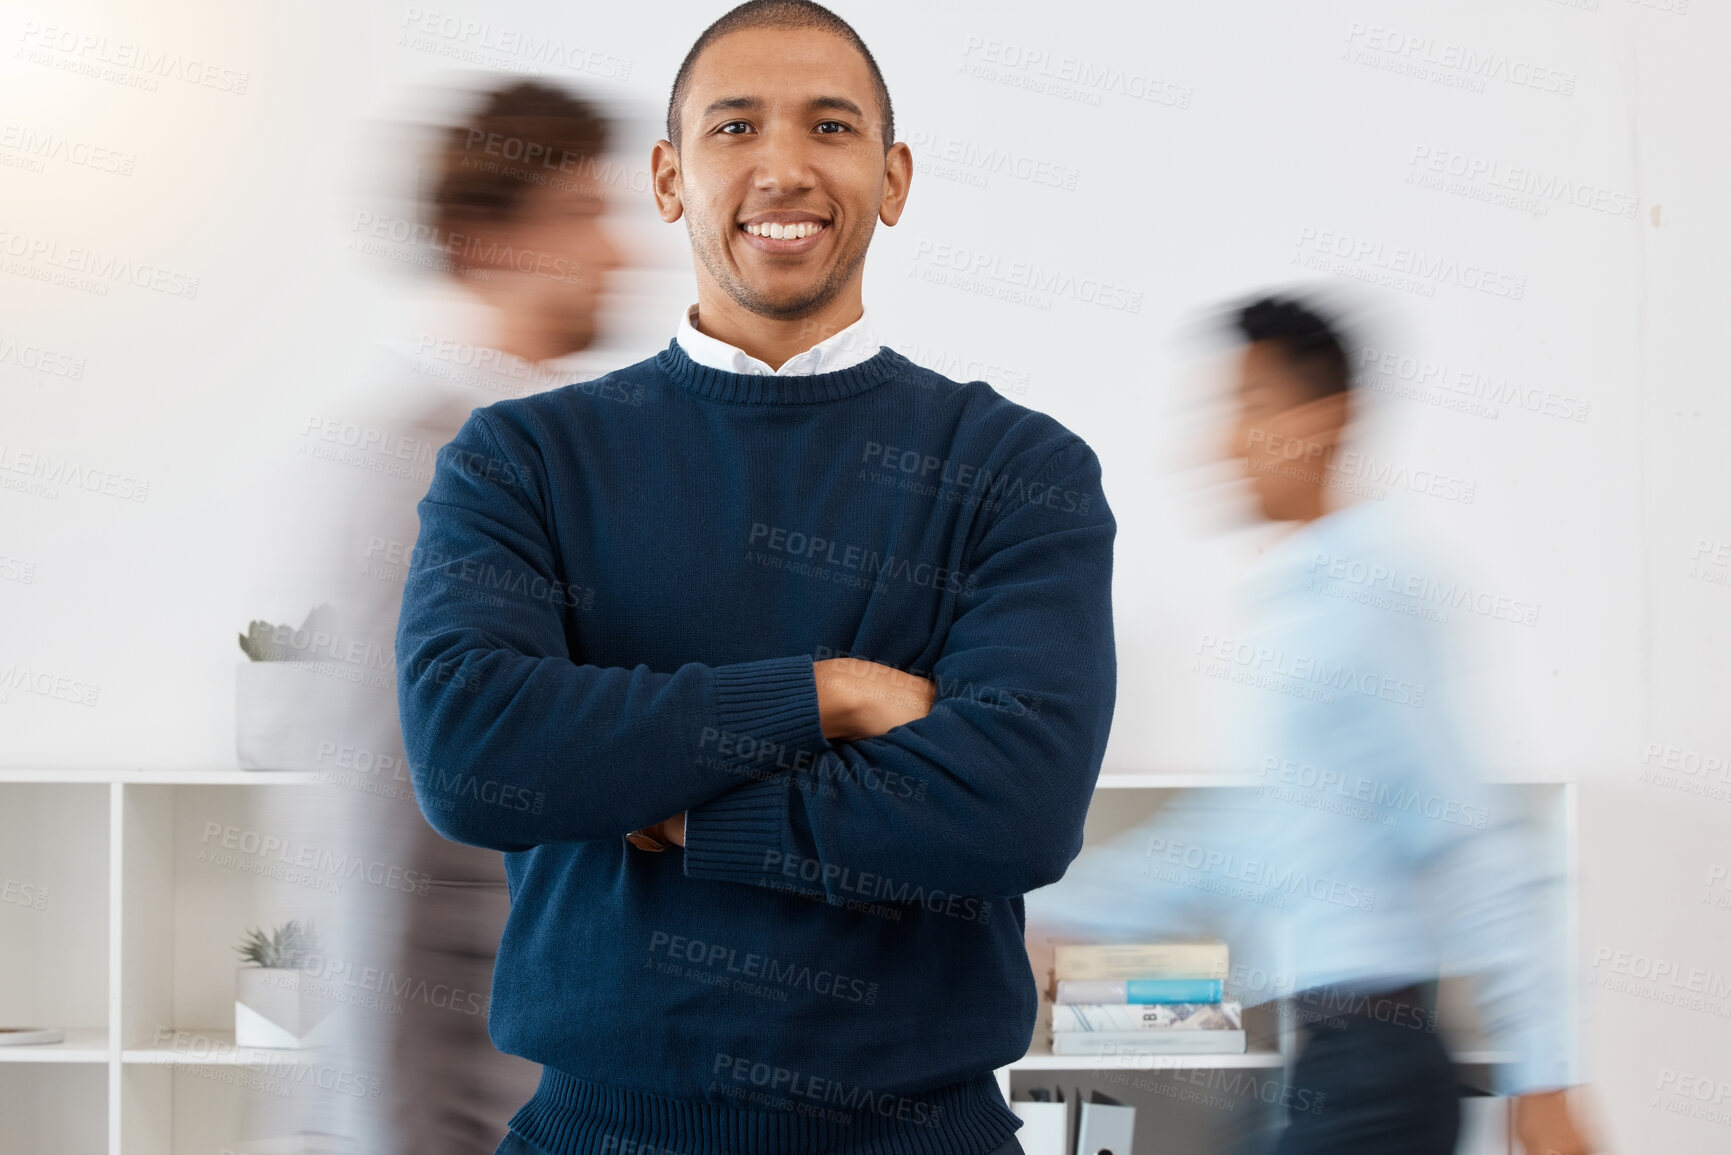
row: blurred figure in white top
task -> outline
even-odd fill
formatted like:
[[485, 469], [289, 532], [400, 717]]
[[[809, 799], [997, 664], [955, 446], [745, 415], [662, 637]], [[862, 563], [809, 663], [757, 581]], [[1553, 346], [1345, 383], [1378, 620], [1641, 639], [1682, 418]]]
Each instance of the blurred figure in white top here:
[[608, 225], [608, 168], [600, 164], [612, 123], [594, 104], [543, 80], [497, 80], [466, 119], [443, 130], [420, 171], [421, 234], [433, 242], [417, 255], [468, 302], [445, 307], [440, 324], [397, 351], [403, 371], [388, 383], [389, 407], [344, 420], [373, 451], [331, 518], [340, 589], [331, 597], [349, 637], [365, 639], [392, 688], [358, 687], [333, 766], [351, 769], [332, 792], [332, 827], [406, 882], [346, 889], [337, 963], [350, 988], [373, 995], [349, 1000], [345, 1058], [380, 1094], [343, 1103], [333, 1128], [375, 1155], [487, 1155], [539, 1082], [540, 1066], [493, 1047], [486, 1022], [493, 964], [510, 905], [501, 853], [448, 841], [428, 826], [413, 797], [400, 733], [391, 656], [404, 581], [411, 566], [443, 566], [457, 559], [416, 557], [417, 503], [425, 496], [434, 457], [474, 409], [510, 397], [561, 387], [593, 388], [568, 359], [594, 342], [609, 275], [623, 260]]

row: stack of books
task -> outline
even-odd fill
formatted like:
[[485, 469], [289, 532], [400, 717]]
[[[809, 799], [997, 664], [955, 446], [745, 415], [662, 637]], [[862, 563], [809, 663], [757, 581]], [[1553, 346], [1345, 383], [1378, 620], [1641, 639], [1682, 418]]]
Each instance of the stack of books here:
[[1057, 1055], [1140, 1054], [1237, 1054], [1247, 1050], [1239, 1003], [1222, 998], [1227, 968], [1227, 945], [1221, 941], [1136, 943], [1132, 944], [1057, 944], [1054, 957], [1053, 1053]]

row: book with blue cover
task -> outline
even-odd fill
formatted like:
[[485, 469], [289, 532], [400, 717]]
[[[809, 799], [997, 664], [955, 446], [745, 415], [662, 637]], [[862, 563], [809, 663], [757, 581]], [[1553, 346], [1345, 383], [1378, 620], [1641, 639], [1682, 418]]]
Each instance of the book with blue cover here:
[[1058, 980], [1055, 1002], [1061, 1004], [1114, 1004], [1219, 1003], [1224, 996], [1223, 983], [1220, 979], [1202, 978], [1144, 978], [1109, 980]]

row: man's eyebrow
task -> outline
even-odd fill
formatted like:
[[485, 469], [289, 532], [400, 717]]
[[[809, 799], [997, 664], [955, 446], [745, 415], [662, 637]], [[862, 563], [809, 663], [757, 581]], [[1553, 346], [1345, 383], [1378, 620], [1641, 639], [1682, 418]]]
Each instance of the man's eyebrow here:
[[[759, 97], [739, 96], [719, 99], [705, 108], [700, 115], [700, 120], [721, 111], [756, 111], [764, 108], [764, 103]], [[845, 97], [833, 96], [819, 96], [812, 99], [807, 106], [815, 110], [823, 109], [846, 112], [863, 119], [866, 114], [859, 105]]]
[[759, 98], [746, 96], [719, 99], [713, 102], [702, 111], [700, 118], [705, 118], [719, 111], [742, 110], [756, 110], [762, 107], [763, 103]]
[[828, 109], [847, 112], [863, 119], [865, 115], [863, 110], [855, 103], [843, 97], [831, 96], [821, 96], [813, 99], [809, 106], [814, 109]]

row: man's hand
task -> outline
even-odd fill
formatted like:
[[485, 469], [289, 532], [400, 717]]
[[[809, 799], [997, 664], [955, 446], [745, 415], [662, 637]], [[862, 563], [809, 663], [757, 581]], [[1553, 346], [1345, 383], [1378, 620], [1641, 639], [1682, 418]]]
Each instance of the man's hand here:
[[643, 832], [683, 848], [685, 844], [685, 812], [681, 813], [659, 823], [643, 828]]
[[1569, 1089], [1519, 1095], [1515, 1101], [1515, 1131], [1525, 1155], [1586, 1155], [1599, 1149], [1587, 1134], [1570, 1110], [1568, 1101]]
[[855, 658], [834, 658], [813, 662], [823, 737], [851, 741], [879, 736], [889, 730], [927, 716], [935, 700], [936, 685], [926, 679], [885, 665]]

